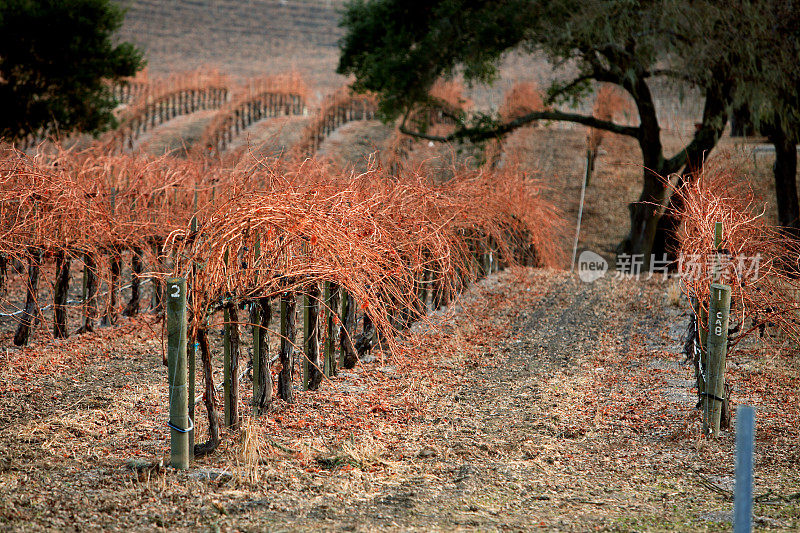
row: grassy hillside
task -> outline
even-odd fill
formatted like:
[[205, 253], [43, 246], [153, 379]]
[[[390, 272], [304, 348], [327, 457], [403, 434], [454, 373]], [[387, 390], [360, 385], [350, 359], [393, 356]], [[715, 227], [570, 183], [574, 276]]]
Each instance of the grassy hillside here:
[[193, 68], [202, 65], [214, 65], [239, 77], [284, 71], [295, 66], [309, 80], [321, 88], [342, 83], [334, 73], [338, 50], [336, 45], [343, 32], [338, 26], [339, 14], [344, 0], [174, 0], [119, 0], [115, 2], [128, 10], [120, 35], [121, 39], [133, 42], [145, 50], [150, 71], [154, 73], [166, 73]]

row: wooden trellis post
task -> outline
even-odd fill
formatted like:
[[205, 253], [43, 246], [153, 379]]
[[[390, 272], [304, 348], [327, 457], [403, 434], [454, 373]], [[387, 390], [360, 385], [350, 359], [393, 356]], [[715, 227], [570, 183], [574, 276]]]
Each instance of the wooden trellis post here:
[[186, 315], [186, 280], [182, 278], [169, 278], [167, 282], [167, 299], [166, 310], [168, 345], [168, 368], [169, 386], [171, 442], [170, 440], [171, 459], [170, 464], [174, 467], [180, 469], [187, 469], [189, 462], [189, 431], [193, 429], [188, 414], [188, 399], [186, 367], [186, 332], [187, 328]]
[[722, 411], [725, 398], [724, 376], [726, 365], [727, 343], [731, 294], [731, 289], [728, 285], [717, 283], [720, 278], [720, 261], [718, 255], [721, 248], [723, 237], [723, 228], [721, 222], [716, 222], [715, 227], [715, 254], [713, 262], [713, 278], [715, 282], [711, 286], [708, 319], [707, 347], [706, 386], [703, 394], [704, 432], [719, 436]]
[[730, 286], [714, 283], [711, 287], [711, 302], [709, 314], [708, 349], [708, 365], [706, 370], [707, 382], [706, 390], [704, 394], [704, 412], [705, 416], [704, 429], [715, 436], [719, 436], [720, 424], [724, 399], [724, 378], [726, 363], [727, 344], [731, 291]]
[[[697, 380], [698, 392], [699, 397], [703, 399], [708, 387], [707, 380], [708, 382], [707, 370], [709, 365], [707, 348], [708, 338], [709, 312], [707, 308], [701, 305], [698, 298], [698, 310], [697, 314], [698, 334], [700, 353], [699, 371], [700, 375]], [[715, 283], [719, 280], [719, 263], [717, 255], [722, 246], [723, 234], [723, 224], [720, 222], [715, 222], [714, 251], [715, 255], [712, 262], [712, 278]]]

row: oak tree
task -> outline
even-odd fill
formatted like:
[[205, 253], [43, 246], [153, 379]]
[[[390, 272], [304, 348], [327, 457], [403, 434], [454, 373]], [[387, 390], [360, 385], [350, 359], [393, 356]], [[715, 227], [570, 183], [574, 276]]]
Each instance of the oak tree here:
[[[404, 133], [432, 141], [483, 140], [499, 136], [537, 120], [554, 120], [578, 123], [634, 138], [642, 151], [643, 185], [638, 201], [630, 205], [630, 232], [617, 251], [642, 255], [648, 263], [651, 252], [665, 250], [667, 236], [675, 221], [659, 224], [664, 205], [669, 201], [670, 189], [664, 178], [680, 172], [686, 180], [701, 167], [706, 154], [715, 146], [725, 126], [736, 82], [728, 76], [731, 63], [738, 60], [736, 48], [722, 48], [697, 58], [694, 48], [714, 39], [729, 38], [738, 19], [731, 3], [663, 1], [597, 0], [588, 2], [575, 0], [528, 1], [522, 0], [355, 0], [347, 5], [342, 24], [347, 31], [341, 43], [339, 73], [355, 76], [355, 90], [376, 92], [380, 98], [380, 109], [385, 120], [401, 117]], [[573, 74], [552, 84], [547, 91], [548, 110], [533, 112], [506, 122], [487, 114], [478, 114], [460, 124], [452, 134], [442, 136], [432, 135], [408, 120], [419, 106], [429, 104], [428, 90], [438, 78], [461, 73], [468, 82], [493, 82], [502, 54], [512, 50], [544, 53], [554, 67], [570, 64]], [[652, 84], [656, 80], [698, 90], [703, 97], [703, 114], [691, 139], [675, 153], [665, 154]], [[551, 106], [577, 103], [591, 92], [595, 81], [616, 84], [631, 96], [638, 112], [639, 125], [621, 124]]]
[[144, 66], [141, 52], [129, 43], [114, 43], [113, 36], [122, 24], [124, 12], [107, 0], [1, 0], [0, 5], [0, 100], [4, 109], [0, 116], [0, 137], [13, 140], [32, 132], [46, 130], [51, 134], [65, 134], [73, 131], [96, 132], [109, 126], [113, 121], [112, 111], [115, 105], [108, 83], [134, 74]]

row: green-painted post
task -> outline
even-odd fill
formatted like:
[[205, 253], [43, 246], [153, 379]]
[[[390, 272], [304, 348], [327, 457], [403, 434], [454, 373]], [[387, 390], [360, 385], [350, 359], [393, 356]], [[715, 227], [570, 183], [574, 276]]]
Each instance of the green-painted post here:
[[171, 458], [170, 463], [174, 468], [187, 469], [189, 462], [189, 435], [188, 431], [191, 427], [188, 414], [187, 367], [186, 339], [187, 335], [186, 306], [186, 280], [182, 278], [168, 278], [167, 283], [167, 303], [166, 307], [168, 346], [168, 365], [171, 439], [170, 444]]

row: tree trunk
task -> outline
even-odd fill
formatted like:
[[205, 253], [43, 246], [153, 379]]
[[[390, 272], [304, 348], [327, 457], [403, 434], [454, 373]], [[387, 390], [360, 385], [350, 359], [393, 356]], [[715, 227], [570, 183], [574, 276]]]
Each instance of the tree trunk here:
[[340, 291], [339, 286], [331, 282], [328, 297], [326, 302], [327, 308], [325, 355], [326, 365], [326, 369], [329, 375], [337, 375], [336, 347], [337, 341], [338, 325], [341, 321], [341, 317], [338, 316], [339, 309]]
[[7, 268], [7, 259], [5, 254], [0, 253], [0, 292], [1, 294], [5, 285], [5, 281]]
[[57, 338], [65, 338], [68, 336], [66, 303], [68, 294], [70, 275], [70, 258], [64, 251], [60, 250], [55, 254], [56, 274], [56, 280], [54, 290], [54, 336]]
[[22, 346], [28, 343], [30, 332], [36, 319], [38, 310], [37, 299], [39, 274], [42, 257], [42, 251], [39, 249], [31, 249], [29, 259], [26, 304], [18, 327], [15, 333], [13, 341], [16, 346]]
[[[151, 277], [153, 287], [152, 304], [153, 311], [158, 315], [162, 313], [163, 284], [158, 274]], [[153, 270], [160, 272], [163, 268], [159, 244], [157, 242], [153, 242], [152, 246], [153, 254]]]
[[342, 321], [339, 335], [341, 352], [342, 366], [347, 369], [354, 368], [357, 362], [357, 355], [354, 343], [354, 339], [356, 327], [356, 307], [354, 299], [347, 291], [343, 291], [342, 298]]
[[94, 331], [94, 319], [97, 312], [96, 303], [97, 281], [96, 271], [97, 265], [93, 255], [87, 252], [84, 256], [84, 289], [83, 293], [84, 303], [84, 323], [77, 332], [79, 334]]
[[626, 87], [633, 97], [640, 117], [640, 128], [638, 140], [643, 160], [643, 187], [637, 202], [629, 205], [630, 223], [630, 233], [617, 249], [618, 254], [626, 254], [639, 258], [644, 269], [649, 269], [650, 257], [659, 216], [667, 185], [662, 178], [664, 160], [659, 125], [652, 96], [645, 80], [639, 79], [634, 82], [627, 83]]
[[376, 334], [374, 325], [371, 319], [367, 313], [364, 313], [362, 319], [362, 332], [358, 337], [355, 343], [355, 348], [360, 359], [372, 350], [375, 344], [375, 340]]
[[238, 428], [240, 424], [239, 409], [239, 369], [240, 341], [238, 319], [238, 310], [235, 303], [231, 302], [227, 304], [230, 321], [230, 383], [231, 383], [228, 400], [230, 407], [230, 427], [234, 429]]
[[253, 372], [258, 374], [259, 391], [253, 391], [254, 404], [257, 415], [265, 412], [272, 400], [272, 385], [271, 376], [269, 370], [269, 351], [267, 331], [271, 318], [271, 310], [269, 298], [262, 298], [257, 302], [261, 309], [260, 318], [260, 326], [258, 329], [258, 345], [260, 353], [258, 359], [258, 368], [253, 368]]
[[278, 388], [280, 397], [287, 403], [293, 403], [293, 397], [292, 380], [293, 372], [293, 346], [296, 335], [296, 297], [294, 293], [288, 292], [281, 294], [280, 301], [281, 325], [280, 357], [281, 365], [281, 370], [279, 376]]
[[304, 311], [308, 313], [308, 330], [305, 332], [307, 336], [306, 344], [307, 386], [307, 390], [314, 390], [318, 388], [321, 383], [323, 374], [321, 371], [322, 367], [320, 356], [320, 345], [319, 341], [320, 323], [319, 317], [320, 303], [320, 291], [318, 283], [314, 282], [309, 288], [308, 303], [308, 308]]
[[[692, 141], [677, 155], [668, 161], [663, 158], [660, 140], [653, 140], [661, 134], [653, 111], [649, 121], [642, 120], [642, 131], [639, 141], [643, 153], [644, 171], [644, 185], [638, 204], [631, 204], [631, 233], [618, 249], [618, 253], [641, 254], [644, 270], [649, 270], [652, 257], [660, 261], [666, 252], [668, 258], [674, 260], [678, 245], [677, 232], [681, 221], [674, 214], [682, 208], [680, 195], [673, 194], [667, 198], [670, 192], [667, 180], [669, 176], [684, 169], [675, 187], [681, 187], [696, 178], [702, 170], [705, 159], [718, 142], [727, 122], [728, 86], [722, 86], [713, 91], [709, 90], [705, 96], [702, 124], [696, 131]], [[668, 216], [661, 216], [662, 209]]]
[[142, 249], [138, 247], [134, 247], [132, 252], [131, 263], [132, 274], [131, 275], [131, 298], [124, 311], [123, 314], [130, 317], [138, 314], [140, 305], [140, 279], [143, 268], [143, 253]]
[[119, 288], [121, 269], [121, 256], [119, 251], [114, 249], [110, 256], [110, 270], [109, 293], [109, 302], [103, 320], [103, 325], [111, 326], [117, 323], [117, 308], [119, 300], [120, 286]]
[[730, 114], [731, 130], [731, 137], [749, 137], [754, 136], [756, 132], [752, 119], [751, 113], [748, 104], [743, 104], [733, 109]]
[[798, 193], [796, 181], [797, 177], [797, 157], [796, 140], [794, 135], [787, 135], [779, 124], [770, 131], [768, 137], [775, 147], [776, 157], [774, 168], [774, 175], [779, 225], [787, 229], [796, 239], [800, 234], [800, 207], [798, 203]]
[[203, 398], [207, 410], [209, 425], [209, 438], [207, 442], [195, 445], [194, 450], [195, 457], [200, 457], [214, 451], [218, 446], [220, 442], [218, 413], [216, 407], [216, 393], [213, 378], [213, 369], [207, 331], [204, 327], [197, 330], [197, 341], [200, 347], [204, 378], [204, 384], [205, 388]]

